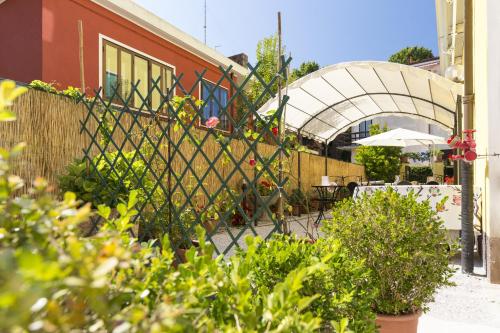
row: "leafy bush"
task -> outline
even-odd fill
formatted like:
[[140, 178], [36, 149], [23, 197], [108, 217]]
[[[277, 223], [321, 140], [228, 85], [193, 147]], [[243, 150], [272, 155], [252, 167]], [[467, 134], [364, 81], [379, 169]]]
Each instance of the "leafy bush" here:
[[448, 249], [447, 235], [442, 222], [428, 201], [417, 202], [417, 194], [401, 195], [391, 189], [385, 191], [377, 191], [370, 196], [365, 195], [355, 201], [344, 201], [332, 211], [332, 219], [324, 222], [323, 231], [326, 235], [341, 241], [343, 245], [355, 259], [362, 260], [371, 271], [371, 281], [380, 292], [374, 303], [374, 309], [380, 314], [404, 314], [426, 309], [426, 304], [431, 301], [437, 288], [450, 284], [449, 279], [453, 271], [448, 265], [450, 256]]
[[[138, 201], [138, 192], [132, 190], [127, 202], [119, 202], [116, 207], [119, 217], [110, 218], [112, 209], [99, 204], [98, 211], [105, 221], [99, 233], [92, 237], [81, 237], [78, 227], [92, 216], [91, 204], [82, 205], [73, 193], [67, 193], [61, 203], [48, 195], [46, 182], [38, 178], [27, 196], [16, 197], [16, 191], [24, 185], [21, 179], [10, 173], [10, 160], [21, 152], [23, 144], [10, 150], [0, 149], [0, 332], [44, 331], [49, 332], [209, 332], [217, 330], [223, 332], [312, 332], [319, 329], [322, 320], [310, 312], [311, 304], [319, 295], [304, 297], [301, 292], [308, 278], [325, 267], [321, 262], [291, 271], [271, 289], [261, 289], [256, 294], [248, 275], [252, 268], [248, 263], [237, 257], [232, 258], [230, 266], [223, 262], [221, 257], [213, 260], [214, 249], [202, 240], [199, 249], [192, 248], [186, 253], [187, 262], [176, 267], [172, 264], [174, 256], [168, 238], [141, 244], [130, 236], [131, 219], [138, 212], [133, 209]], [[17, 89], [10, 83], [0, 85], [0, 115], [9, 119], [15, 118], [9, 109], [13, 99], [25, 90]], [[340, 333], [345, 330], [346, 319], [335, 325]], [[198, 228], [198, 239], [204, 240], [203, 229]]]
[[[369, 180], [383, 180], [386, 182], [394, 182], [395, 176], [399, 174], [401, 162], [400, 160], [401, 154], [401, 148], [397, 147], [369, 146], [362, 146], [357, 148], [355, 157], [356, 161], [364, 166], [366, 174]], [[375, 135], [387, 131], [387, 128], [381, 129], [378, 124], [370, 126], [370, 135]]]
[[61, 91], [61, 94], [75, 101], [78, 101], [82, 94], [81, 90], [78, 88], [70, 86], [68, 86], [65, 90]]
[[410, 65], [413, 63], [415, 63], [430, 59], [434, 57], [432, 50], [424, 47], [412, 46], [414, 47], [408, 47], [404, 48], [392, 55], [390, 57], [388, 61], [398, 63]]
[[375, 292], [370, 283], [368, 271], [359, 260], [351, 260], [339, 242], [328, 239], [321, 239], [313, 243], [287, 236], [279, 235], [264, 243], [260, 238], [247, 238], [248, 250], [239, 252], [237, 256], [251, 268], [248, 276], [257, 291], [269, 291], [284, 281], [289, 273], [302, 268], [321, 263], [324, 267], [302, 280], [304, 286], [299, 293], [304, 297], [314, 297], [310, 307], [315, 316], [321, 317], [326, 329], [331, 321], [339, 322], [343, 318], [348, 318], [350, 328], [357, 332], [375, 332], [374, 315], [371, 309], [375, 296]]
[[426, 183], [427, 181], [427, 177], [432, 176], [433, 176], [433, 172], [431, 168], [427, 166], [423, 167], [410, 167], [408, 178], [409, 181], [417, 181], [420, 183]]
[[32, 80], [34, 81], [30, 82], [28, 86], [33, 89], [47, 92], [56, 94], [59, 92], [58, 91], [55, 87], [55, 83], [47, 83], [40, 80]]
[[295, 206], [306, 205], [307, 199], [304, 193], [298, 188], [296, 188], [292, 190], [290, 196], [289, 194], [289, 198], [288, 203]]
[[[301, 297], [302, 281], [319, 269], [319, 264], [289, 273], [284, 281], [268, 292], [262, 292], [255, 298], [249, 280], [245, 277], [250, 267], [234, 259], [229, 267], [219, 259], [213, 260], [213, 248], [202, 242], [199, 249], [192, 248], [187, 255], [187, 263], [174, 267], [173, 262], [174, 256], [167, 237], [160, 243], [152, 241], [146, 244], [140, 244], [129, 236], [130, 219], [135, 212], [133, 208], [136, 199], [134, 194], [128, 204], [120, 204], [121, 217], [107, 221], [99, 234], [88, 238], [78, 236], [78, 225], [90, 217], [90, 205], [79, 208], [74, 194], [66, 194], [64, 202], [56, 202], [46, 195], [44, 183], [39, 181], [35, 188], [36, 200], [27, 196], [20, 198], [7, 197], [0, 201], [0, 230], [2, 237], [0, 243], [0, 331], [6, 332], [23, 330], [68, 332], [73, 330], [101, 332], [181, 332], [212, 331], [216, 328], [222, 331], [235, 332], [240, 330], [261, 332], [266, 331], [312, 332], [319, 327], [320, 319], [313, 316], [308, 309], [312, 298]], [[19, 184], [2, 182], [1, 193], [12, 192]], [[100, 206], [100, 214], [109, 217], [110, 209]], [[204, 235], [200, 228], [199, 238], [203, 240]]]
[[[68, 191], [75, 193], [77, 198], [86, 202], [91, 202], [94, 207], [103, 204], [114, 208], [120, 202], [127, 199], [132, 190], [136, 190], [140, 191], [143, 187], [153, 190], [154, 184], [152, 177], [147, 171], [146, 166], [143, 160], [136, 156], [136, 150], [121, 153], [115, 152], [100, 154], [93, 158], [92, 163], [87, 164], [86, 160], [77, 160], [67, 166], [65, 174], [59, 177], [59, 185], [61, 190], [65, 192]], [[144, 193], [139, 193], [140, 198], [144, 197]]]

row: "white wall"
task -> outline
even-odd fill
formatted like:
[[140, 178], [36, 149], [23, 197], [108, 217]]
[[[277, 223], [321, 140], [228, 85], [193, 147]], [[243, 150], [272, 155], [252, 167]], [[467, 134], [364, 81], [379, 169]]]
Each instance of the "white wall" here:
[[[487, 3], [487, 36], [488, 40], [487, 45], [488, 54], [487, 83], [488, 90], [487, 94], [488, 104], [487, 110], [488, 114], [487, 119], [488, 128], [487, 133], [487, 154], [500, 153], [500, 0], [489, 0]], [[489, 190], [487, 194], [487, 202], [489, 203], [488, 216], [489, 231], [490, 237], [500, 237], [500, 157], [488, 157], [486, 176], [488, 180]], [[483, 112], [483, 111], [476, 108], [476, 112]]]

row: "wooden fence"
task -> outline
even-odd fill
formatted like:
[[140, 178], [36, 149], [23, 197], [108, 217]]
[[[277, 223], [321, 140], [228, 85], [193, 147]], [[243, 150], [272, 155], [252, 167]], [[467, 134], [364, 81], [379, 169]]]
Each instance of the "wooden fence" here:
[[[12, 109], [18, 116], [17, 121], [8, 123], [0, 123], [0, 147], [10, 147], [19, 142], [26, 142], [28, 146], [25, 152], [15, 160], [13, 166], [14, 172], [27, 182], [31, 182], [38, 176], [43, 177], [56, 187], [58, 176], [65, 172], [65, 168], [72, 160], [83, 157], [82, 150], [90, 144], [88, 136], [80, 134], [80, 121], [86, 116], [87, 112], [84, 105], [78, 105], [68, 98], [35, 90], [30, 90], [16, 101]], [[294, 152], [288, 163], [291, 188], [297, 187], [299, 180], [299, 159], [300, 161], [300, 183], [303, 190], [309, 192], [312, 185], [320, 184], [321, 176], [325, 175], [325, 157], [304, 153]], [[365, 175], [363, 166], [327, 158], [327, 165], [328, 175], [332, 177], [346, 176], [348, 180], [354, 180]], [[231, 146], [234, 157], [243, 156], [246, 147], [242, 142], [234, 141]], [[209, 157], [214, 155], [220, 149], [214, 139], [210, 138], [206, 145], [206, 152]], [[264, 144], [259, 144], [259, 151], [265, 156], [273, 153], [275, 149], [272, 145]], [[218, 179], [213, 173], [206, 178], [206, 184], [213, 184], [214, 188], [219, 188]], [[228, 175], [234, 165], [230, 163], [226, 165], [221, 164], [219, 170], [222, 175]], [[237, 173], [230, 179], [230, 184], [236, 187], [241, 184], [241, 174]], [[248, 164], [243, 164], [242, 169], [250, 178], [253, 174], [253, 168]], [[195, 159], [194, 168], [203, 168], [205, 162], [201, 156]], [[186, 167], [184, 161], [174, 161], [174, 169], [181, 170]], [[191, 156], [190, 148], [187, 143], [182, 149], [183, 153], [187, 156]], [[125, 128], [130, 119], [124, 116], [122, 120]], [[124, 134], [119, 131], [115, 135], [119, 136]]]

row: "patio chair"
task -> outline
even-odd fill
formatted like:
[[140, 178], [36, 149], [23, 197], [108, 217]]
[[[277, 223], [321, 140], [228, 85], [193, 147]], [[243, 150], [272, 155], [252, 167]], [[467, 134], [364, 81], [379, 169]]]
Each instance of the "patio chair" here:
[[354, 182], [350, 182], [347, 184], [347, 188], [349, 191], [351, 196], [355, 195], [354, 194], [355, 189], [359, 186], [358, 183]]

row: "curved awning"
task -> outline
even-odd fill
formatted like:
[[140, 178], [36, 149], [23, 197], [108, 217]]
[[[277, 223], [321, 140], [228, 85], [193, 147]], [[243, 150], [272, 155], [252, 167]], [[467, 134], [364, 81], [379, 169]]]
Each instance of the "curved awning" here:
[[[325, 67], [294, 82], [283, 90], [283, 94], [289, 97], [285, 113], [285, 123], [287, 128], [321, 140], [330, 141], [353, 125], [380, 116], [396, 115], [423, 119], [446, 128], [454, 128], [457, 96], [462, 94], [463, 86], [434, 73], [411, 66], [385, 62], [348, 62]], [[258, 112], [264, 113], [277, 108], [278, 104], [277, 97], [268, 101]]]

